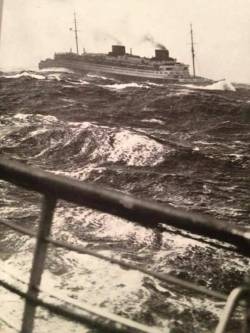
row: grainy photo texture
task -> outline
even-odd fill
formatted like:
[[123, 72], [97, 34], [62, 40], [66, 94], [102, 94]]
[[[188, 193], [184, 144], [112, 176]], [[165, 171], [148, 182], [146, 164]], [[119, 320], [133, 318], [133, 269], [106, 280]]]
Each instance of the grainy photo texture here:
[[155, 333], [250, 333], [250, 328], [250, 206], [249, 202], [250, 186], [250, 4], [249, 0], [35, 0], [0, 0], [0, 333], [88, 333], [92, 332]]

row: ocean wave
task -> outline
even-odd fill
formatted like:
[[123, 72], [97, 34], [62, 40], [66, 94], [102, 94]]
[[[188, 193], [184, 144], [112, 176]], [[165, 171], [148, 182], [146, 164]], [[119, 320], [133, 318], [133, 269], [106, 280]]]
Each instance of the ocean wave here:
[[168, 93], [167, 95], [168, 97], [183, 96], [189, 95], [193, 93], [192, 90], [188, 89], [180, 89], [176, 90], [177, 89], [173, 90], [174, 91]]
[[216, 82], [212, 84], [204, 86], [195, 85], [191, 84], [185, 85], [185, 86], [193, 89], [206, 90], [212, 90], [227, 91], [231, 91], [235, 92], [236, 90], [236, 89], [233, 85], [233, 84], [225, 80], [221, 80], [223, 81]]
[[90, 78], [99, 79], [103, 80], [107, 80], [116, 81], [115, 79], [106, 77], [101, 75], [93, 74], [87, 74], [86, 76]]
[[145, 136], [138, 135], [127, 131], [123, 131], [116, 134], [113, 140], [113, 149], [108, 159], [110, 161], [116, 162], [121, 160], [126, 162], [129, 165], [135, 165], [140, 166], [147, 165], [151, 165], [151, 166], [159, 164], [163, 159], [164, 147], [158, 143], [153, 140], [149, 139]]
[[44, 73], [49, 72], [54, 73], [52, 72], [57, 73], [71, 73], [69, 74], [75, 73], [71, 70], [66, 68], [60, 67], [50, 67], [52, 68], [47, 68], [41, 69], [38, 71]]
[[62, 75], [59, 73], [52, 73], [54, 74], [49, 74], [47, 77], [48, 80], [54, 80], [61, 81], [62, 79]]
[[0, 76], [7, 79], [16, 79], [24, 77], [26, 77], [39, 80], [45, 80], [46, 78], [45, 76], [37, 74], [33, 72], [23, 72], [19, 73], [11, 75], [6, 75]]
[[66, 80], [67, 84], [64, 85], [64, 87], [69, 87], [70, 85], [75, 86], [89, 85], [90, 83], [88, 81], [84, 80], [80, 80], [82, 79], [76, 81], [70, 80]]
[[114, 90], [122, 90], [128, 88], [143, 88], [147, 89], [149, 88], [148, 86], [143, 84], [139, 84], [135, 82], [130, 82], [132, 83], [119, 83], [113, 84], [101, 85], [102, 87]]
[[150, 86], [157, 87], [164, 87], [164, 84], [157, 83], [148, 81], [145, 82], [145, 83]]
[[[161, 144], [146, 136], [138, 134], [128, 130], [111, 128], [95, 125], [88, 122], [84, 123], [72, 124], [71, 128], [68, 123], [60, 122], [57, 118], [52, 116], [32, 115], [22, 115], [18, 114], [9, 121], [12, 123], [13, 132], [9, 131], [2, 139], [2, 150], [5, 151], [12, 149], [12, 153], [16, 150], [16, 154], [21, 148], [22, 154], [27, 154], [27, 158], [31, 157], [35, 158], [47, 156], [48, 159], [56, 159], [61, 155], [60, 159], [65, 158], [69, 155], [73, 159], [92, 161], [100, 163], [108, 162], [119, 163], [136, 166], [156, 165], [162, 162], [165, 149]], [[32, 143], [32, 155], [27, 150]], [[16, 128], [18, 125], [20, 129], [17, 135]], [[102, 142], [101, 147], [98, 142]]]
[[162, 120], [153, 118], [151, 119], [145, 119], [141, 120], [142, 122], [149, 123], [154, 123], [162, 125], [164, 125], [164, 122]]

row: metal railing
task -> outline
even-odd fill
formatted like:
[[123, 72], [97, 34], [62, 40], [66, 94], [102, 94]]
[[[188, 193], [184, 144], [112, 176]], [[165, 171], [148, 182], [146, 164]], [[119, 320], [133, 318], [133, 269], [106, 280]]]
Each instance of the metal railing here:
[[38, 231], [37, 233], [15, 224], [4, 220], [0, 220], [1, 224], [16, 231], [37, 239], [30, 276], [28, 291], [24, 291], [5, 280], [0, 279], [1, 286], [25, 299], [25, 306], [22, 323], [21, 333], [30, 333], [33, 329], [35, 317], [36, 307], [41, 306], [50, 312], [97, 329], [107, 332], [158, 332], [158, 330], [121, 317], [87, 305], [73, 304], [73, 299], [66, 302], [58, 299], [55, 305], [55, 297], [51, 296], [49, 301], [38, 296], [44, 293], [40, 290], [40, 284], [45, 262], [48, 244], [84, 254], [91, 255], [127, 269], [137, 270], [165, 282], [171, 283], [221, 301], [227, 302], [215, 333], [224, 333], [235, 309], [239, 305], [244, 306], [245, 312], [242, 332], [246, 333], [250, 331], [250, 288], [248, 284], [233, 290], [229, 297], [221, 293], [169, 275], [150, 271], [133, 264], [97, 253], [84, 247], [70, 244], [51, 238], [50, 233], [57, 200], [61, 199], [76, 204], [120, 217], [135, 222], [141, 226], [163, 230], [167, 227], [172, 227], [214, 240], [220, 241], [231, 246], [229, 250], [238, 252], [250, 258], [250, 237], [245, 228], [240, 227], [197, 214], [190, 213], [173, 207], [135, 198], [113, 190], [109, 190], [65, 177], [56, 175], [13, 161], [2, 159], [0, 163], [0, 178], [23, 188], [41, 193], [44, 197]]

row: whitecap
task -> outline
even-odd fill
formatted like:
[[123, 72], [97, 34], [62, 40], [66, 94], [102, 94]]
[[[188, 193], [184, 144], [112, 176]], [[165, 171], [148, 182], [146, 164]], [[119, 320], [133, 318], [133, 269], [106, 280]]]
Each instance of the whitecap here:
[[71, 85], [73, 85], [71, 86], [67, 85], [64, 85], [64, 87], [72, 87], [72, 86], [77, 85], [87, 85], [91, 84], [89, 82], [84, 80], [74, 81], [67, 80], [67, 84], [68, 83]]
[[32, 115], [30, 114], [26, 114], [18, 113], [14, 115], [13, 118], [15, 118], [19, 120], [28, 120], [26, 119]]
[[163, 125], [165, 123], [163, 121], [158, 119], [153, 118], [151, 119], [144, 119], [140, 121], [150, 123], [155, 123]]
[[114, 137], [114, 141], [113, 146], [107, 159], [109, 161], [115, 162], [122, 161], [126, 162], [127, 165], [145, 166], [146, 165], [156, 165], [163, 161], [164, 147], [159, 143], [155, 141], [144, 136], [132, 133], [126, 130], [117, 133]]
[[136, 83], [135, 82], [131, 82], [131, 83], [112, 84], [108, 85], [101, 85], [101, 87], [108, 88], [114, 90], [120, 90], [128, 88], [144, 88], [149, 89], [149, 87], [145, 85]]
[[38, 114], [36, 115], [38, 120], [40, 120], [45, 123], [54, 123], [58, 121], [58, 118], [54, 116], [50, 115], [44, 115]]
[[182, 96], [192, 94], [192, 93], [193, 92], [188, 89], [180, 89], [182, 90], [178, 90], [174, 92], [170, 92], [169, 94], [166, 95], [169, 97]]
[[12, 75], [6, 75], [2, 76], [2, 77], [10, 79], [10, 78], [17, 79], [23, 77], [28, 77], [39, 80], [45, 80], [46, 78], [45, 76], [33, 73], [25, 72], [21, 72], [23, 73], [19, 73]]
[[115, 79], [111, 78], [107, 78], [107, 77], [95, 74], [87, 74], [87, 77], [94, 78], [99, 78], [103, 80], [114, 80], [115, 82]]
[[52, 68], [45, 68], [38, 71], [41, 72], [54, 72], [58, 73], [56, 72], [63, 73], [74, 73], [73, 71], [66, 68], [60, 67], [54, 67], [56, 68], [50, 67]]
[[46, 79], [53, 80], [61, 81], [61, 74], [59, 73], [60, 74], [56, 73], [58, 74], [54, 73], [56, 74], [50, 74], [46, 77], [48, 78]]
[[157, 86], [161, 87], [165, 85], [163, 84], [156, 83], [148, 81], [145, 83], [150, 86]]
[[212, 90], [229, 91], [236, 91], [236, 89], [231, 82], [229, 82], [225, 80], [221, 80], [221, 81], [216, 82], [212, 84], [205, 86], [201, 86], [190, 84], [184, 86], [194, 89], [207, 90]]

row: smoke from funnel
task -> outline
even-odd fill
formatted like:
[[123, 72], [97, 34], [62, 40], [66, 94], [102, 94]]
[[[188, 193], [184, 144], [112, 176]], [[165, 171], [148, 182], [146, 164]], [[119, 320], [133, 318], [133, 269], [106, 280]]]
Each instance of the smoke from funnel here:
[[152, 44], [155, 48], [160, 48], [158, 49], [166, 50], [166, 47], [162, 44], [158, 42], [149, 34], [148, 34], [144, 36], [142, 40], [144, 42], [148, 42]]
[[94, 39], [97, 41], [102, 41], [106, 39], [110, 40], [116, 44], [118, 45], [122, 45], [122, 42], [117, 38], [113, 35], [110, 34], [106, 32], [100, 31], [96, 31], [94, 34]]
[[110, 34], [106, 33], [107, 38], [108, 38], [114, 41], [116, 44], [121, 45], [122, 45], [122, 43], [119, 39], [114, 36]]

